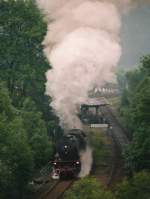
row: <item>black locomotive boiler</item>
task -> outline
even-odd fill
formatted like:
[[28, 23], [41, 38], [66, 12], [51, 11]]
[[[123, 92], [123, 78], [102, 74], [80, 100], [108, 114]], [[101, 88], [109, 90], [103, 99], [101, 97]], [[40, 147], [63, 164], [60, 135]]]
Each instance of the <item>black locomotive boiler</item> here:
[[81, 130], [77, 129], [73, 129], [71, 130], [70, 130], [60, 139], [56, 145], [56, 152], [54, 158], [52, 170], [52, 177], [53, 179], [57, 179], [71, 177], [77, 177], [79, 173], [81, 168], [80, 153], [82, 151], [86, 149], [87, 142], [85, 133]]

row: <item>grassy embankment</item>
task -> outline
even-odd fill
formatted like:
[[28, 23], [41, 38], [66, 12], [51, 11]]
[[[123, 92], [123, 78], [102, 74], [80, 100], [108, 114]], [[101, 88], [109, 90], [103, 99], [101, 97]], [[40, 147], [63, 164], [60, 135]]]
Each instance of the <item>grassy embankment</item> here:
[[102, 184], [106, 185], [107, 182], [111, 171], [112, 152], [112, 142], [111, 138], [107, 135], [107, 131], [103, 129], [97, 128], [90, 128], [89, 127], [88, 132], [89, 141], [93, 151], [93, 166], [92, 170], [91, 175], [95, 176]]

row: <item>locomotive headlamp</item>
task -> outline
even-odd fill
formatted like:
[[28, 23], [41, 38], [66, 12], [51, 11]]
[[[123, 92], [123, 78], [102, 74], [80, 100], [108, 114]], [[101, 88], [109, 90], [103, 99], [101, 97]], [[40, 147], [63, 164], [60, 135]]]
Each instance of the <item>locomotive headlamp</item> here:
[[64, 147], [65, 149], [68, 148], [66, 144]]
[[76, 164], [79, 164], [79, 161], [77, 161]]

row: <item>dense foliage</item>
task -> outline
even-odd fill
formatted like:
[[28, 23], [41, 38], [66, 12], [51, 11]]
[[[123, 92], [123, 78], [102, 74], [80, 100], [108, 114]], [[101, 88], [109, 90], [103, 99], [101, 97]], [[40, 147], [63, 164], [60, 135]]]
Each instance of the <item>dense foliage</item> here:
[[124, 119], [124, 122], [129, 131], [130, 131], [131, 143], [128, 148], [125, 155], [126, 161], [126, 170], [130, 175], [136, 171], [140, 171], [144, 169], [150, 170], [150, 56], [145, 56], [141, 61], [141, 65], [137, 68], [133, 70], [126, 73], [122, 79], [119, 74], [118, 78], [121, 88], [122, 97], [121, 102], [121, 107], [120, 112]]
[[142, 172], [133, 176], [133, 178], [126, 179], [120, 184], [116, 187], [115, 195], [116, 199], [149, 199], [150, 197], [150, 174], [148, 173]]
[[145, 172], [140, 172], [142, 173], [135, 174], [133, 178], [131, 178], [123, 180], [123, 182], [116, 186], [113, 192], [107, 190], [107, 189], [100, 185], [98, 181], [95, 180], [97, 179], [91, 178], [85, 178], [75, 183], [69, 191], [67, 191], [64, 198], [67, 199], [115, 199], [149, 199], [150, 197], [150, 174]]
[[85, 178], [83, 179], [82, 179], [78, 182], [75, 183], [71, 189], [67, 192], [66, 193], [64, 198], [67, 199], [99, 199], [114, 199], [114, 198], [111, 192], [107, 191], [105, 191], [103, 187], [95, 180], [97, 179], [91, 178]]
[[34, 167], [34, 161], [31, 148], [29, 145], [26, 132], [23, 125], [23, 120], [19, 113], [12, 104], [7, 91], [1, 83], [0, 88], [0, 107], [1, 111], [0, 118], [0, 191], [1, 189], [0, 194], [1, 198], [8, 198], [12, 197], [21, 196], [22, 193], [25, 186], [29, 180]]
[[0, 0], [0, 46], [1, 44], [0, 53], [0, 198], [4, 199], [11, 198], [24, 198], [28, 183], [32, 178], [35, 172], [39, 170], [49, 161], [52, 155], [53, 148], [52, 137], [54, 129], [56, 135], [58, 130], [59, 132], [58, 120], [52, 113], [49, 103], [50, 99], [45, 94], [45, 72], [48, 70], [49, 66], [43, 55], [41, 44], [46, 31], [46, 24], [42, 21], [42, 17], [33, 0], [29, 0], [25, 1], [21, 0]]
[[1, 46], [0, 53], [1, 60], [0, 65], [0, 80], [5, 81], [9, 91], [13, 104], [18, 107], [21, 107], [26, 96], [30, 96], [31, 99], [35, 102], [38, 109], [44, 113], [44, 117], [48, 116], [48, 111], [49, 111], [47, 98], [44, 94], [45, 90], [44, 86], [45, 78], [45, 72], [49, 67], [44, 57], [42, 52], [42, 48], [41, 44], [46, 31], [46, 26], [43, 22], [40, 14], [34, 3], [30, 0], [26, 1], [20, 0], [11, 0], [7, 1], [1, 0], [0, 3], [0, 11], [1, 9], [0, 18], [0, 32], [1, 30], [0, 38], [0, 42]]

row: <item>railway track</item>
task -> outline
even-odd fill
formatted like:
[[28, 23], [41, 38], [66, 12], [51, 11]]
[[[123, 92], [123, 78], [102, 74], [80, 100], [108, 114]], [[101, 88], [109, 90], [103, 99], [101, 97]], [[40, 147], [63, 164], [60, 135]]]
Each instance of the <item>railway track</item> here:
[[123, 162], [123, 152], [126, 147], [129, 143], [129, 140], [127, 136], [126, 137], [126, 133], [118, 121], [111, 108], [110, 105], [107, 104], [106, 106], [102, 107], [101, 112], [102, 110], [102, 113], [108, 122], [110, 127], [109, 126], [108, 132], [109, 136], [111, 136], [113, 144], [112, 159], [112, 167], [110, 176], [108, 181], [107, 186], [111, 186], [112, 185], [116, 182], [122, 179], [120, 178], [123, 177], [123, 167], [124, 169]]
[[111, 166], [111, 170], [107, 183], [107, 187], [111, 187], [112, 186], [116, 183], [120, 181], [121, 181], [122, 178], [124, 174], [123, 175], [123, 170], [124, 166], [123, 159], [121, 152], [120, 145], [119, 147], [118, 143], [114, 137], [112, 135], [111, 139], [112, 137], [112, 157]]
[[121, 126], [120, 124], [113, 113], [111, 109], [111, 107], [109, 107], [108, 105], [104, 107], [102, 107], [103, 116], [104, 115], [108, 122], [110, 126], [109, 132], [115, 141], [118, 146], [119, 144], [119, 148], [121, 149], [121, 152], [129, 143], [129, 139], [128, 139], [124, 130]]
[[60, 199], [63, 195], [65, 192], [66, 191], [71, 187], [74, 182], [74, 180], [67, 180], [65, 181], [59, 181], [55, 183], [53, 187], [46, 191], [43, 195], [38, 198], [40, 199]]
[[[117, 120], [110, 107], [107, 102], [107, 105], [102, 107], [101, 110], [104, 116], [107, 120], [111, 128], [109, 128], [108, 133], [109, 135], [112, 139], [113, 144], [112, 149], [112, 166], [109, 178], [108, 179], [107, 184], [106, 186], [110, 187], [117, 182], [123, 177], [123, 161], [122, 154], [123, 150], [129, 143], [129, 141], [123, 129]], [[38, 197], [38, 199], [58, 199], [62, 198], [63, 194], [71, 187], [74, 182], [74, 180], [70, 180], [66, 181], [59, 181], [55, 183], [52, 187], [46, 190], [42, 196]]]

